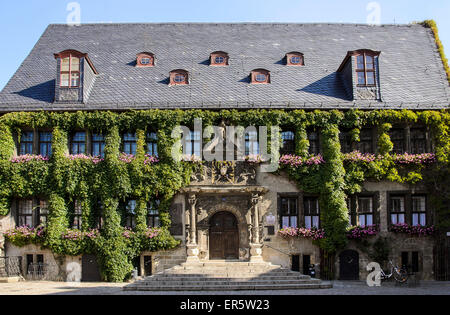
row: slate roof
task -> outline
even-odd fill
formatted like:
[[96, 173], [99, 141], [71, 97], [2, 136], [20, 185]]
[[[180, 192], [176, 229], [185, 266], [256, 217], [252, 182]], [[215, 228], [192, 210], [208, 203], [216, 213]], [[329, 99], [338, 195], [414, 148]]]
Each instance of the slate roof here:
[[[450, 91], [441, 59], [438, 53], [431, 30], [419, 25], [389, 25], [375, 26], [351, 24], [219, 24], [187, 23], [183, 24], [88, 24], [76, 27], [64, 25], [50, 25], [21, 66], [0, 94], [0, 112], [34, 110], [113, 110], [159, 108], [294, 108], [317, 109], [339, 108], [343, 109], [356, 107], [364, 109], [383, 108], [401, 108], [424, 109], [449, 108]], [[88, 54], [99, 73], [86, 104], [53, 104], [56, 72], [56, 62], [53, 54], [67, 49], [74, 49]], [[381, 102], [373, 101], [352, 101], [345, 91], [341, 80], [336, 72], [349, 50], [370, 49], [381, 52], [380, 61]], [[257, 68], [263, 68], [271, 71], [271, 85], [250, 85], [248, 79], [250, 71]], [[168, 86], [169, 72], [175, 69], [184, 69], [190, 72], [190, 86]], [[155, 54], [156, 66], [152, 68], [135, 68], [136, 53], [147, 51]], [[230, 57], [230, 65], [226, 67], [209, 67], [209, 54], [215, 51], [226, 51]], [[305, 59], [305, 67], [286, 67], [281, 60], [291, 51], [303, 52]]]

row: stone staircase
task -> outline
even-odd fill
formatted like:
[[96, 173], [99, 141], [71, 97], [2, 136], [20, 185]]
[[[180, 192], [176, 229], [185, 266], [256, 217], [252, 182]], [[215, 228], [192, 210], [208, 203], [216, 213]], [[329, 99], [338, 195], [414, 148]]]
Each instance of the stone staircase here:
[[163, 272], [143, 279], [124, 287], [124, 291], [214, 291], [263, 290], [278, 290], [317, 289], [332, 288], [331, 283], [323, 283], [320, 279], [315, 279], [269, 263], [259, 263], [223, 261], [209, 261], [197, 263], [183, 263], [182, 265], [174, 267]]

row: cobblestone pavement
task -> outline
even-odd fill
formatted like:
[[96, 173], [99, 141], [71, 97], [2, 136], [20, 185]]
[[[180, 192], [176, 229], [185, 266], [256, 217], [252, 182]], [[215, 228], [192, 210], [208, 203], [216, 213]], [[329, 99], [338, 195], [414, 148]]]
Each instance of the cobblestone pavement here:
[[80, 283], [80, 284], [56, 282], [29, 282], [7, 283], [0, 283], [0, 295], [241, 295], [342, 295], [450, 295], [450, 282], [423, 282], [413, 288], [407, 285], [398, 286], [393, 283], [385, 283], [380, 287], [368, 287], [365, 282], [359, 281], [333, 281], [333, 288], [320, 290], [300, 290], [278, 291], [237, 291], [230, 292], [226, 291], [216, 292], [126, 292], [122, 291], [122, 287], [128, 284], [94, 283]]

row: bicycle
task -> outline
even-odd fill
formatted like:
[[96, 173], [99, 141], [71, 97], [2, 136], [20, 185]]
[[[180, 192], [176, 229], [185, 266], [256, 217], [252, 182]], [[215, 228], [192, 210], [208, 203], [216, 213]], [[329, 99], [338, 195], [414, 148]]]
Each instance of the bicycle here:
[[407, 282], [408, 278], [408, 273], [405, 269], [401, 268], [399, 268], [392, 263], [392, 261], [388, 261], [391, 266], [390, 274], [386, 274], [381, 268], [380, 272], [380, 279], [383, 280], [387, 280], [393, 277], [396, 281], [400, 283], [404, 283]]

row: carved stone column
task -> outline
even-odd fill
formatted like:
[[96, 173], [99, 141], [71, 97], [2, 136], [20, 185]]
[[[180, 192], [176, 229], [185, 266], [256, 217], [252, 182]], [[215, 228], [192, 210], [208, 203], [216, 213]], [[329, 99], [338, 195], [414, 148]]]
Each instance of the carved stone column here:
[[198, 257], [199, 253], [197, 241], [196, 218], [197, 213], [196, 212], [196, 208], [197, 198], [195, 194], [189, 194], [188, 200], [190, 207], [190, 214], [189, 241], [187, 245], [187, 262], [198, 262], [199, 258]]
[[263, 262], [262, 255], [262, 245], [260, 241], [259, 217], [259, 202], [260, 198], [259, 194], [252, 194], [251, 202], [253, 210], [253, 229], [252, 237], [250, 245], [250, 262]]

